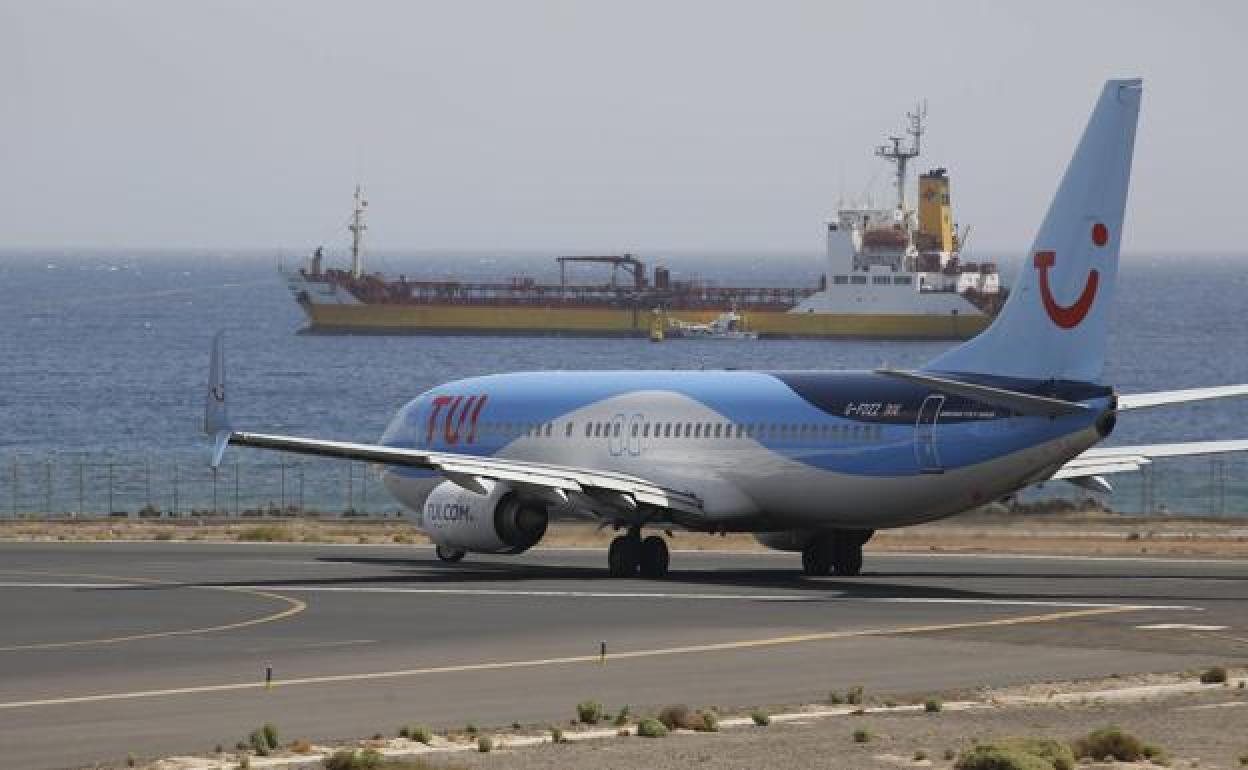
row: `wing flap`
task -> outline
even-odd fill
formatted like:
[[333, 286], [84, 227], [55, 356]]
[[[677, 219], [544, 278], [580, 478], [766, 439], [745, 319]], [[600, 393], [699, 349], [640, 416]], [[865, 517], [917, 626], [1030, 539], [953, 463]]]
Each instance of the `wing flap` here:
[[1219, 440], [1210, 441], [1095, 448], [1087, 450], [1063, 465], [1050, 478], [1054, 480], [1072, 480], [1107, 474], [1137, 471], [1158, 458], [1207, 455], [1248, 451], [1248, 440]]

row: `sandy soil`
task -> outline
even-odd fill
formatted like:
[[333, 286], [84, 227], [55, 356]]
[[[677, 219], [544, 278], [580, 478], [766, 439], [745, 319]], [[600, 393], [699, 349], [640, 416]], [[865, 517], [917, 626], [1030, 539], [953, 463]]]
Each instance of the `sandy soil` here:
[[[1248, 558], [1248, 523], [1241, 519], [1141, 516], [1093, 511], [1043, 514], [975, 513], [936, 523], [879, 532], [867, 546], [868, 551], [994, 552], [1128, 556], [1133, 555], [1186, 556]], [[362, 520], [273, 518], [233, 520], [188, 518], [152, 520], [118, 519], [100, 520], [0, 520], [0, 539], [53, 541], [122, 540], [246, 541], [381, 544], [410, 544], [429, 542], [402, 520]], [[615, 533], [586, 523], [561, 522], [554, 525], [540, 547], [572, 547], [605, 548]], [[765, 551], [750, 535], [733, 534], [722, 536], [677, 532], [671, 544], [675, 549]]]

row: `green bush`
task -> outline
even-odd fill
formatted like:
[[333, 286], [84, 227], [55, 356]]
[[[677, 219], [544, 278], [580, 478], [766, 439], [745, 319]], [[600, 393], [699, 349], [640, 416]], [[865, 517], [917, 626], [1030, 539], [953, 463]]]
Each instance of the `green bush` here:
[[420, 724], [409, 727], [409, 738], [429, 746], [433, 740], [433, 735], [432, 731], [427, 725]]
[[477, 741], [477, 750], [481, 753], [490, 753], [494, 748], [494, 740], [489, 736], [482, 735], [484, 736], [479, 737]]
[[601, 721], [604, 712], [603, 705], [594, 701], [585, 701], [578, 704], [576, 708], [578, 719], [581, 723], [594, 725]]
[[614, 723], [615, 726], [619, 727], [627, 725], [630, 717], [630, 709], [628, 705], [625, 705], [616, 716]]
[[238, 757], [238, 770], [250, 770], [251, 766], [250, 756], [246, 754], [243, 754]]
[[996, 743], [978, 745], [960, 756], [954, 766], [955, 770], [1074, 770], [1075, 758], [1067, 745], [1057, 740], [1030, 738], [1010, 738]]
[[695, 729], [705, 732], [718, 732], [720, 728], [717, 714], [711, 710], [707, 710], [700, 713], [700, 723]]
[[472, 723], [468, 723], [464, 729], [464, 733], [471, 737], [474, 737], [478, 734], [479, 730], [476, 725]]
[[566, 739], [562, 729], [556, 726], [552, 726], [550, 729], [552, 743], [558, 744], [565, 743]]
[[845, 699], [846, 703], [850, 705], [862, 705], [865, 700], [864, 687], [861, 685], [855, 685], [846, 692]]
[[374, 749], [366, 749], [362, 751], [344, 749], [336, 752], [324, 759], [323, 763], [326, 770], [378, 770], [384, 766], [384, 757]]
[[237, 534], [237, 540], [247, 542], [283, 542], [293, 540], [292, 536], [284, 527], [272, 525], [262, 525], [244, 529]]
[[914, 752], [913, 757], [913, 761], [918, 762], [924, 761], [928, 759], [928, 755], [926, 751], [922, 749], [919, 749]]
[[953, 766], [954, 770], [1054, 770], [1054, 765], [1044, 758], [1015, 749], [993, 744], [978, 745], [958, 756]]
[[248, 744], [253, 751], [259, 756], [269, 756], [271, 752], [267, 739], [262, 729], [257, 729], [250, 733], [248, 737]]
[[409, 726], [402, 726], [398, 731], [398, 736], [401, 738], [410, 739], [411, 735]]
[[1094, 731], [1072, 742], [1071, 747], [1076, 758], [1089, 758], [1095, 760], [1111, 757], [1120, 761], [1137, 761], [1155, 756], [1159, 756], [1160, 752], [1154, 747], [1148, 746], [1132, 734], [1125, 732], [1118, 727], [1112, 725]]
[[853, 733], [853, 740], [857, 743], [866, 743], [870, 741], [872, 737], [870, 731], [864, 728], [858, 728]]
[[756, 726], [768, 726], [771, 722], [771, 718], [769, 714], [761, 709], [756, 709], [751, 714], [751, 718]]
[[1206, 684], [1225, 684], [1228, 679], [1228, 674], [1226, 668], [1219, 666], [1214, 666], [1202, 672], [1200, 676], [1200, 682]]
[[664, 707], [658, 715], [658, 719], [668, 730], [683, 729], [696, 730], [702, 725], [701, 718], [692, 711], [687, 705], [679, 704]]
[[942, 712], [943, 708], [943, 702], [935, 698], [930, 698], [925, 701], [924, 706], [925, 712], [932, 713]]
[[829, 705], [839, 705], [844, 702], [841, 694], [835, 691], [829, 692], [828, 701]]
[[662, 737], [668, 734], [668, 729], [659, 719], [647, 718], [640, 721], [637, 727], [637, 735], [643, 737], [655, 738]]
[[261, 729], [264, 738], [270, 750], [275, 750], [280, 747], [278, 731], [276, 727], [271, 723], [265, 723]]

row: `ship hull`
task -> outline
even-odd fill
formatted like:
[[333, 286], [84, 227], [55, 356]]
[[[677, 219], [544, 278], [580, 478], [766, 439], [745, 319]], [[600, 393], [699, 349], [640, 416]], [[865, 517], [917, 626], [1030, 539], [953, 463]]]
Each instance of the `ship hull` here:
[[[575, 308], [550, 306], [417, 305], [413, 304], [318, 304], [303, 302], [303, 308], [310, 322], [304, 333], [323, 334], [635, 337], [649, 335], [650, 312], [625, 308]], [[742, 312], [745, 328], [764, 338], [889, 339], [967, 339], [986, 329], [992, 317], [974, 314], [882, 314], [800, 313], [761, 310]], [[669, 317], [692, 323], [709, 323], [718, 312], [670, 312]]]

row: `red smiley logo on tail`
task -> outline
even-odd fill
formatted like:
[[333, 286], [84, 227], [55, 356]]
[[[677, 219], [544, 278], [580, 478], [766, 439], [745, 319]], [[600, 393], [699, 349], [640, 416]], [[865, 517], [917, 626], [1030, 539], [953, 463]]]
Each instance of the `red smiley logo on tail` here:
[[[1066, 306], [1060, 305], [1053, 296], [1049, 280], [1049, 269], [1055, 266], [1057, 254], [1053, 251], [1038, 251], [1034, 257], [1034, 265], [1039, 272], [1041, 297], [1047, 314], [1056, 325], [1064, 329], [1071, 329], [1080, 324], [1088, 314], [1094, 301], [1099, 283], [1099, 272], [1095, 269], [1090, 270], [1086, 283], [1079, 297], [1072, 305]], [[1108, 229], [1102, 223], [1096, 223], [1092, 229], [1091, 236], [1094, 244], [1098, 247], [1104, 246], [1108, 241]]]

